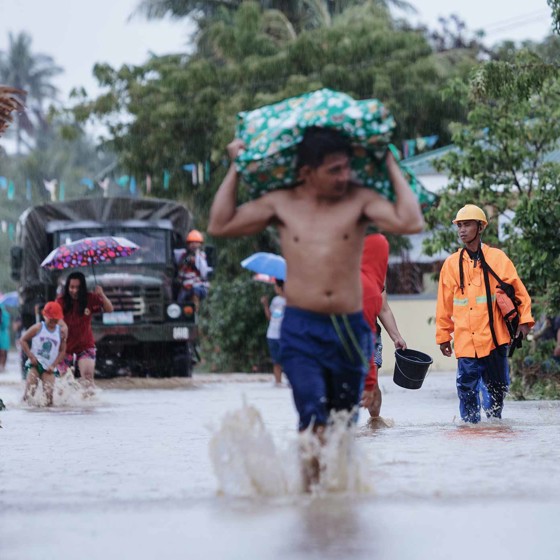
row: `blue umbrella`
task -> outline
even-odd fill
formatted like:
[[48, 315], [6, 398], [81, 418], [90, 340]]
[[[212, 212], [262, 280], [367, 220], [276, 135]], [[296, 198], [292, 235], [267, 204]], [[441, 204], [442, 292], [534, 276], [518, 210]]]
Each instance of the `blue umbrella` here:
[[286, 280], [286, 261], [282, 256], [271, 253], [263, 252], [258, 252], [248, 257], [241, 262], [242, 267], [259, 274], [265, 274], [273, 277], [279, 280]]
[[0, 305], [3, 305], [7, 307], [16, 307], [19, 305], [19, 301], [18, 294], [16, 291], [12, 291], [7, 293], [0, 297]]

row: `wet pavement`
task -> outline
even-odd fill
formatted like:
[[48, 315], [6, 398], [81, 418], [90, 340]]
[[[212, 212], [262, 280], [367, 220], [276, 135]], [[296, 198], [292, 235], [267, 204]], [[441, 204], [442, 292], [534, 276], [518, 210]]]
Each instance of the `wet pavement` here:
[[367, 425], [367, 413], [361, 413], [351, 453], [368, 484], [349, 492], [336, 487], [311, 495], [302, 493], [295, 486], [296, 417], [289, 388], [274, 388], [271, 375], [198, 375], [192, 380], [156, 380], [126, 379], [100, 382], [101, 391], [91, 400], [72, 393], [52, 409], [30, 407], [21, 403], [22, 383], [12, 361], [9, 372], [0, 374], [0, 396], [8, 408], [0, 413], [0, 554], [2, 560], [122, 559], [295, 560], [328, 559], [468, 559], [480, 556], [495, 559], [560, 559], [560, 403], [543, 401], [506, 402], [503, 421], [468, 427], [459, 423], [453, 373], [430, 374], [420, 391], [399, 389], [388, 376], [380, 376], [384, 399], [382, 414], [393, 427], [372, 430]]

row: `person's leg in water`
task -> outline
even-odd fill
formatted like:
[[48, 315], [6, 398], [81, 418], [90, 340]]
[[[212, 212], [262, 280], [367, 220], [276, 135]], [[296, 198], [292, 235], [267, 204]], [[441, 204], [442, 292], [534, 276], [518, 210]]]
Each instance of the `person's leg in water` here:
[[23, 398], [23, 402], [28, 402], [30, 398], [34, 398], [38, 385], [39, 379], [39, 375], [37, 369], [33, 366], [27, 365], [25, 366], [26, 374], [26, 383]]
[[[335, 328], [330, 316], [287, 307], [283, 320], [281, 336], [281, 361], [293, 391], [293, 397], [299, 416], [299, 428], [302, 438], [301, 455], [304, 487], [308, 492], [320, 481], [321, 469], [320, 449], [326, 442], [326, 428], [332, 412], [347, 411], [350, 416], [349, 425], [358, 420], [355, 412], [358, 408], [365, 372], [365, 355], [366, 337], [371, 333], [360, 312], [347, 317]], [[343, 334], [348, 330], [353, 331], [342, 340], [339, 333]]]
[[510, 380], [509, 373], [509, 366], [507, 358], [507, 353], [508, 349], [507, 345], [502, 345], [491, 352], [489, 356], [481, 359], [483, 367], [481, 378], [481, 389], [483, 389], [483, 407], [488, 418], [501, 418], [504, 404], [504, 399], [509, 389]]
[[267, 341], [271, 358], [272, 359], [274, 380], [276, 386], [282, 386], [282, 366], [280, 362], [280, 343], [279, 339], [267, 338]]
[[55, 373], [48, 373], [44, 372], [41, 376], [41, 378], [43, 385], [43, 389], [45, 396], [46, 402], [46, 406], [53, 406], [53, 397], [55, 378]]
[[85, 389], [87, 395], [92, 395], [95, 391], [94, 375], [95, 371], [95, 359], [96, 353], [94, 348], [81, 352], [77, 357], [77, 366], [80, 373], [83, 388]]
[[480, 422], [480, 381], [483, 369], [482, 361], [478, 358], [459, 358], [456, 383], [459, 400], [461, 417], [464, 422], [471, 423], [476, 423]]
[[[379, 418], [382, 402], [382, 395], [379, 387], [378, 378], [375, 386], [373, 389], [373, 400], [368, 409], [371, 418]], [[382, 363], [382, 351], [383, 347], [380, 334], [378, 333], [375, 338], [374, 347], [374, 360], [378, 373]]]

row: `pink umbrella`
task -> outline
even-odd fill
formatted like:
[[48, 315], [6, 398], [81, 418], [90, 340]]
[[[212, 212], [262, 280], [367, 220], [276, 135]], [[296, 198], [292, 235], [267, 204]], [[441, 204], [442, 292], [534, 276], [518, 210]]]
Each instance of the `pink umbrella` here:
[[52, 270], [63, 270], [80, 267], [91, 266], [95, 278], [94, 265], [110, 261], [116, 258], [129, 256], [141, 247], [127, 239], [122, 237], [103, 236], [101, 237], [93, 237], [83, 238], [67, 244], [64, 244], [54, 249], [41, 263], [41, 267]]

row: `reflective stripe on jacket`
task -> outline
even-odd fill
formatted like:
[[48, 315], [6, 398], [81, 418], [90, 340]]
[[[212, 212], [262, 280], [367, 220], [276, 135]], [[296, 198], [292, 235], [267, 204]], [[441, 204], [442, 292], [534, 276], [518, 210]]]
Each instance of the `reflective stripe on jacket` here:
[[[461, 249], [446, 259], [440, 273], [436, 314], [436, 341], [438, 345], [454, 340], [455, 357], [486, 357], [495, 348], [490, 328], [485, 284], [482, 268], [479, 260], [476, 267], [466, 250], [463, 255], [464, 293], [460, 290], [459, 261]], [[520, 300], [520, 324], [528, 323], [532, 327], [534, 322], [531, 312], [531, 301], [528, 292], [520, 279], [512, 262], [502, 250], [482, 244], [482, 250], [486, 261], [502, 281], [514, 285], [516, 297]], [[497, 282], [489, 273], [490, 287], [494, 320], [494, 328], [498, 345], [507, 344], [511, 341], [508, 331], [495, 300], [495, 294]]]

